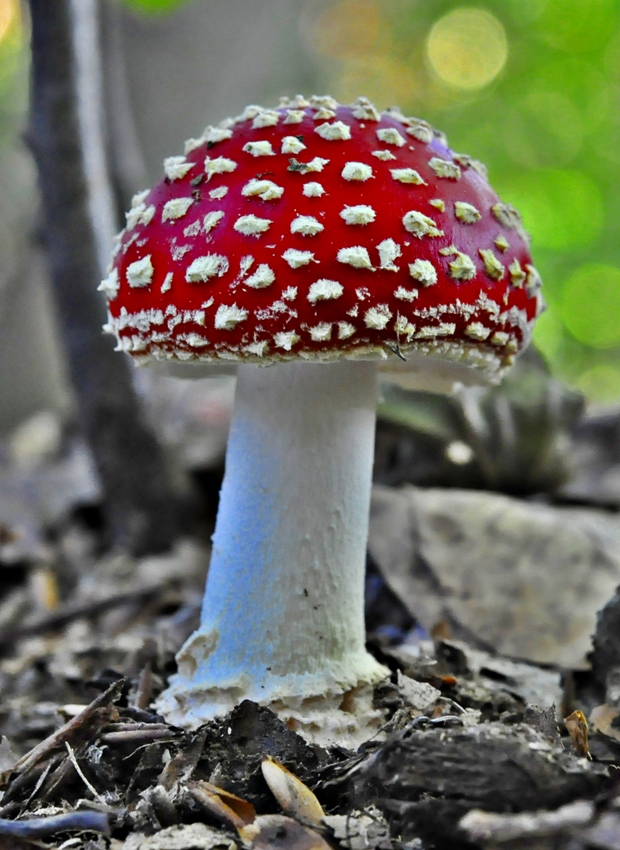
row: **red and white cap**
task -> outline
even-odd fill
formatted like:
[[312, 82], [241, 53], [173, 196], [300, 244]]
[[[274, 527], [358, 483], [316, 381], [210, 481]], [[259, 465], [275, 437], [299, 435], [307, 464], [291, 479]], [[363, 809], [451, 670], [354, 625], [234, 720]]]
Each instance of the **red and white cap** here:
[[405, 117], [396, 108], [380, 113], [365, 97], [343, 107], [331, 97], [297, 97], [272, 110], [250, 105], [239, 118], [226, 120], [186, 143], [185, 154], [164, 160], [165, 177], [151, 190], [135, 195], [125, 230], [119, 235], [113, 266], [100, 288], [108, 295], [110, 317], [106, 329], [117, 335], [119, 347], [137, 359], [273, 363], [290, 360], [385, 359], [417, 352], [475, 367], [489, 379], [501, 372], [528, 343], [534, 320], [541, 310], [540, 278], [532, 264], [527, 238], [516, 210], [500, 201], [488, 184], [484, 167], [470, 157], [451, 152], [443, 135], [418, 118]]

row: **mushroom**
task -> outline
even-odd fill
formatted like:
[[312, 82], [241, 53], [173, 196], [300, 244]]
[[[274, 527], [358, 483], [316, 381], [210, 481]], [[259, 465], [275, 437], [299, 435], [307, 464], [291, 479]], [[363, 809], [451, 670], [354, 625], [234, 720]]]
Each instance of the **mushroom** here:
[[172, 723], [191, 728], [225, 713], [246, 697], [269, 707], [310, 740], [354, 745], [373, 734], [383, 718], [372, 704], [373, 686], [389, 673], [366, 651], [363, 611], [364, 573], [372, 467], [378, 368], [423, 388], [450, 389], [454, 383], [496, 382], [529, 340], [534, 320], [542, 308], [539, 282], [518, 213], [494, 194], [479, 163], [449, 150], [445, 137], [420, 119], [403, 116], [396, 108], [381, 113], [365, 98], [343, 107], [330, 97], [295, 98], [272, 110], [254, 106], [187, 142], [184, 155], [165, 159], [163, 181], [135, 197], [108, 276], [101, 286], [110, 299], [108, 329], [136, 362], [184, 363], [188, 374], [199, 364], [239, 365], [236, 397], [201, 624], [178, 653], [178, 670], [157, 706]]

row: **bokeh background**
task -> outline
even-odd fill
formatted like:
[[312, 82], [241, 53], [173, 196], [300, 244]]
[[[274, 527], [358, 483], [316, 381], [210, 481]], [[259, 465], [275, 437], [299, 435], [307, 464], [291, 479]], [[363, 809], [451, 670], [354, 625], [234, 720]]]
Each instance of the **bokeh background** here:
[[[330, 92], [345, 103], [364, 93], [382, 107], [398, 104], [404, 111], [430, 120], [446, 132], [453, 148], [485, 161], [494, 187], [520, 210], [532, 238], [535, 261], [543, 276], [549, 309], [539, 322], [534, 339], [558, 377], [583, 391], [592, 403], [614, 404], [620, 397], [620, 0], [489, 0], [471, 3], [443, 0], [102, 0], [107, 96], [112, 125], [116, 108], [123, 112], [123, 125], [109, 133], [130, 141], [124, 156], [125, 196], [159, 178], [163, 156], [181, 152], [183, 140], [251, 102], [273, 104], [281, 94]], [[38, 244], [35, 175], [22, 135], [26, 120], [28, 76], [28, 17], [19, 0], [0, 0], [0, 431], [40, 408], [62, 409], [68, 403], [62, 363], [46, 291], [45, 269]]]

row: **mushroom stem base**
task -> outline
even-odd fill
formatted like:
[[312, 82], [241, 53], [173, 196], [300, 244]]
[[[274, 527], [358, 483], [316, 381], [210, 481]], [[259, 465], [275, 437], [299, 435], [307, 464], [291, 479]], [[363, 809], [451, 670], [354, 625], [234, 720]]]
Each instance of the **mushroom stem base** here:
[[300, 363], [263, 368], [247, 365], [240, 368], [223, 485], [201, 624], [178, 654], [179, 671], [157, 705], [171, 722], [190, 728], [225, 713], [245, 698], [270, 707], [297, 731], [316, 742], [355, 745], [375, 733], [382, 716], [372, 708], [372, 686], [389, 674], [365, 649], [363, 598], [376, 407], [376, 364], [368, 362], [330, 364]]

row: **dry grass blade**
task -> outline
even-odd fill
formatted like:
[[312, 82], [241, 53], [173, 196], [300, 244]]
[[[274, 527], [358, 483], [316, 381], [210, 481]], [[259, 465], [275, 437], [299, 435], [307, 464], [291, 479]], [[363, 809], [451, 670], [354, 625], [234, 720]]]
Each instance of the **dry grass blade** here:
[[305, 823], [312, 824], [320, 824], [325, 814], [318, 800], [312, 791], [297, 777], [279, 762], [268, 756], [262, 762], [261, 769], [266, 782], [285, 814]]

